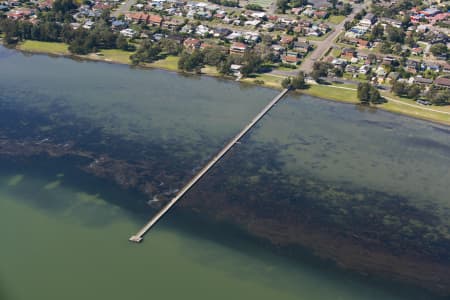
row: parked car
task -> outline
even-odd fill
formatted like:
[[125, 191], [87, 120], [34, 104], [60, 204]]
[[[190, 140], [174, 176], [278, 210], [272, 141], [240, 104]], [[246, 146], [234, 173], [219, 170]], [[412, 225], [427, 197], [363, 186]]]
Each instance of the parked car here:
[[431, 105], [431, 102], [430, 101], [422, 100], [416, 100], [416, 104], [417, 103], [421, 105]]

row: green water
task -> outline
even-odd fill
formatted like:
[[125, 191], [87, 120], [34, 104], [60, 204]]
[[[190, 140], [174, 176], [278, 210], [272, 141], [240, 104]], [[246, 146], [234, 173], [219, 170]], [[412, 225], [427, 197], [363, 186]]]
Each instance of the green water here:
[[[109, 203], [112, 196], [101, 196], [106, 191], [97, 185], [86, 190], [78, 189], [66, 176], [62, 177], [48, 171], [36, 177], [40, 170], [25, 168], [16, 174], [8, 163], [9, 172], [4, 171], [5, 164], [0, 164], [0, 235], [2, 239], [0, 257], [0, 299], [5, 300], [28, 299], [146, 299], [150, 298], [171, 299], [385, 299], [428, 299], [414, 296], [406, 290], [394, 292], [385, 290], [384, 285], [361, 281], [347, 274], [305, 263], [294, 263], [274, 255], [252, 244], [238, 238], [218, 243], [220, 235], [213, 241], [196, 236], [192, 231], [180, 230], [180, 223], [176, 224], [166, 221], [153, 230], [144, 243], [137, 245], [126, 242], [126, 238], [140, 225], [141, 220], [131, 215], [122, 209]], [[234, 248], [232, 243], [240, 243], [239, 249]]]
[[[0, 162], [0, 300], [29, 299], [137, 299], [153, 297], [169, 299], [430, 299], [434, 297], [409, 287], [377, 281], [338, 270], [331, 264], [301, 254], [294, 260], [279, 257], [237, 231], [180, 217], [175, 210], [156, 227], [142, 245], [131, 245], [125, 240], [141, 226], [150, 212], [136, 212], [137, 203], [143, 205], [145, 197], [85, 175], [78, 170], [80, 162], [39, 158]], [[297, 95], [287, 97], [268, 114], [264, 119], [196, 189], [210, 188], [213, 180], [214, 191], [227, 198], [230, 206], [237, 202], [249, 203], [248, 212], [257, 217], [283, 219], [282, 210], [300, 212], [311, 203], [336, 206], [331, 213], [321, 207], [311, 211], [326, 218], [321, 225], [340, 229], [342, 234], [368, 226], [377, 230], [384, 215], [402, 220], [404, 203], [429, 217], [424, 221], [419, 213], [415, 223], [423, 221], [427, 230], [438, 230], [443, 237], [450, 236], [450, 204], [449, 197], [450, 136], [449, 128], [383, 112], [361, 111], [352, 106]], [[152, 172], [148, 179], [158, 195], [178, 187], [209, 157], [248, 122], [277, 92], [269, 89], [243, 86], [210, 78], [188, 77], [160, 71], [139, 70], [121, 66], [38, 56], [25, 57], [19, 53], [0, 48], [0, 130], [12, 139], [39, 140], [49, 139], [54, 144], [73, 142], [77, 148], [129, 161], [150, 163]], [[397, 242], [407, 237], [412, 244], [428, 242], [419, 234], [412, 237], [396, 229], [382, 227], [386, 238]], [[379, 213], [371, 224], [353, 224], [355, 220], [366, 220], [366, 210], [358, 219], [348, 211], [362, 203], [369, 212]], [[306, 185], [327, 186], [328, 190], [310, 194], [306, 198], [302, 193]], [[345, 201], [348, 194], [361, 196], [364, 201]], [[222, 209], [212, 205], [205, 209], [214, 215]], [[393, 205], [379, 205], [379, 195]], [[450, 255], [446, 250], [440, 259], [447, 262]], [[325, 223], [335, 219], [340, 222]]]

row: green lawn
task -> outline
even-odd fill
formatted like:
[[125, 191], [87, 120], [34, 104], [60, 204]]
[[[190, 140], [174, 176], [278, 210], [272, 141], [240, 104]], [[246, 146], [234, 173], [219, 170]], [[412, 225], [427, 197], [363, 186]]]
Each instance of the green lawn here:
[[328, 18], [328, 21], [333, 24], [340, 24], [345, 18], [345, 16], [335, 16], [333, 15]]
[[338, 57], [341, 55], [341, 49], [337, 48], [333, 48], [333, 50], [331, 52], [332, 56], [337, 58]]
[[276, 69], [282, 71], [293, 71], [297, 69], [297, 66], [294, 70], [294, 68], [290, 68], [282, 66], [277, 66]]
[[[395, 96], [390, 93], [382, 93], [382, 95], [393, 99], [398, 100], [405, 104], [398, 103], [391, 101], [381, 105], [381, 108], [385, 109], [392, 112], [408, 115], [417, 118], [434, 121], [445, 124], [450, 125], [450, 115], [445, 113], [450, 113], [450, 106], [438, 107], [440, 106], [421, 106], [416, 103], [412, 100]], [[431, 111], [425, 109], [430, 109], [438, 111], [442, 111], [443, 113]], [[404, 105], [408, 103], [410, 105]]]
[[[103, 56], [104, 60], [109, 61], [111, 61], [126, 64], [131, 64], [130, 56], [134, 53], [132, 52], [126, 51], [118, 49], [110, 49], [106, 50], [101, 50], [100, 52]], [[100, 55], [99, 59], [103, 59]]]
[[335, 86], [340, 87], [351, 88], [356, 90], [357, 89], [357, 85], [356, 84], [344, 83], [339, 83], [339, 79], [337, 79], [337, 82], [332, 82], [332, 85]]
[[275, 76], [268, 74], [259, 74], [254, 77], [250, 78], [244, 78], [240, 81], [246, 83], [255, 83], [255, 80], [263, 81], [265, 86], [272, 87], [270, 88], [280, 89], [281, 87], [281, 81], [282, 81], [284, 77]]
[[65, 55], [70, 54], [67, 44], [55, 42], [48, 42], [34, 41], [28, 40], [18, 45], [18, 49], [24, 51], [39, 53], [47, 53], [52, 54]]
[[330, 86], [324, 85], [311, 85], [307, 90], [301, 90], [302, 93], [321, 98], [340, 101], [345, 102], [354, 103], [358, 103], [356, 92], [353, 90], [341, 89]]
[[331, 31], [319, 37], [313, 36], [307, 36], [306, 38], [307, 40], [316, 41], [322, 41], [326, 39], [327, 37], [331, 32]]
[[212, 76], [220, 76], [220, 74], [217, 70], [217, 67], [215, 66], [206, 66], [202, 68], [201, 72], [204, 74]]
[[271, 4], [275, 1], [273, 0], [249, 0], [248, 2], [251, 4], [257, 4], [263, 7], [263, 8], [267, 8], [271, 6]]
[[159, 68], [172, 71], [177, 71], [178, 69], [178, 65], [179, 57], [175, 56], [167, 56], [165, 59], [159, 60], [149, 64], [149, 66], [157, 68]]

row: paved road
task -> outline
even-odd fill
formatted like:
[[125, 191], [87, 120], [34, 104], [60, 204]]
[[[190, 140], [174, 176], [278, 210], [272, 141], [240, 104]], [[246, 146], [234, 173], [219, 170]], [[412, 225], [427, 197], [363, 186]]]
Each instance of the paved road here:
[[364, 7], [363, 5], [354, 6], [353, 12], [348, 16], [339, 24], [335, 27], [333, 32], [323, 41], [316, 43], [316, 49], [304, 60], [300, 66], [300, 70], [306, 73], [310, 73], [312, 71], [314, 62], [320, 59], [327, 51], [333, 44], [335, 40], [342, 31], [344, 27], [345, 22], [353, 20], [356, 14], [360, 12]]
[[111, 16], [116, 17], [120, 16], [118, 15], [124, 14], [130, 11], [131, 7], [138, 1], [136, 0], [125, 0], [125, 3], [120, 5], [119, 8], [111, 13]]

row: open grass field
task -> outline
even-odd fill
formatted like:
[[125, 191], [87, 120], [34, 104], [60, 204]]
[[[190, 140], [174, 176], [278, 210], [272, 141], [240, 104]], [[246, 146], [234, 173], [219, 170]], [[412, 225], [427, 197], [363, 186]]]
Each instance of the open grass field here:
[[156, 68], [159, 68], [172, 71], [177, 71], [178, 69], [178, 65], [179, 57], [173, 56], [168, 56], [164, 59], [160, 60], [154, 62], [150, 64], [148, 64], [148, 66]]
[[[403, 98], [395, 96], [389, 93], [381, 93], [388, 99], [387, 103], [381, 105], [382, 108], [392, 112], [398, 113], [421, 119], [428, 120], [445, 124], [450, 125], [450, 106], [422, 106], [410, 99]], [[392, 100], [396, 100], [395, 102]]]
[[345, 16], [335, 16], [333, 15], [328, 18], [328, 21], [333, 24], [337, 24], [336, 25], [341, 23], [345, 18]]
[[[105, 50], [101, 50], [100, 52], [103, 56], [104, 60], [126, 64], [131, 64], [130, 56], [134, 53], [132, 52], [126, 51], [118, 49], [109, 49]], [[102, 58], [101, 56], [97, 58]]]
[[276, 0], [249, 0], [248, 3], [251, 4], [257, 4], [265, 8], [267, 8], [271, 6], [271, 4]]
[[337, 48], [333, 48], [332, 52], [331, 50], [331, 55], [334, 57], [339, 57], [341, 54], [341, 49]]
[[317, 97], [344, 102], [353, 103], [358, 103], [356, 92], [355, 90], [336, 88], [335, 86], [319, 85], [311, 85], [307, 90], [301, 90], [301, 94], [302, 93]]
[[217, 67], [213, 66], [206, 66], [202, 68], [201, 72], [204, 74], [211, 76], [220, 76], [220, 74], [217, 70]]
[[306, 39], [312, 41], [322, 41], [326, 39], [331, 32], [331, 31], [319, 37], [313, 36], [307, 36]]
[[264, 82], [264, 86], [271, 87], [269, 88], [281, 89], [281, 83], [283, 79], [284, 78], [280, 76], [276, 76], [269, 74], [259, 74], [254, 77], [250, 78], [244, 78], [240, 80], [241, 82], [254, 84], [255, 80], [262, 81]]
[[38, 53], [43, 53], [61, 55], [66, 55], [70, 54], [67, 44], [55, 42], [48, 42], [34, 41], [28, 40], [18, 45], [18, 49], [24, 51]]

